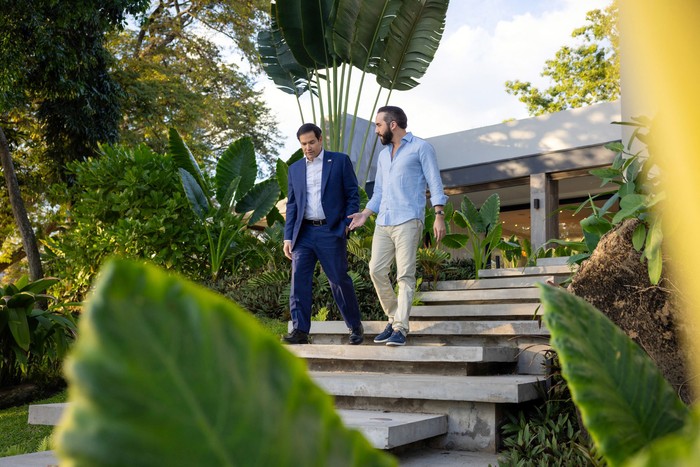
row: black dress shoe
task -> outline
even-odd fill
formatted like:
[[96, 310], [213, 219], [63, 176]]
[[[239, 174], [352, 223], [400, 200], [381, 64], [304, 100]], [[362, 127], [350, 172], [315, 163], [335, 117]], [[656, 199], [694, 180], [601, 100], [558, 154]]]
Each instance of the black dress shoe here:
[[288, 344], [310, 344], [309, 338], [309, 334], [303, 331], [297, 329], [293, 329], [291, 333], [286, 335], [282, 337], [281, 342]]
[[351, 331], [349, 339], [349, 344], [353, 345], [357, 345], [362, 343], [364, 339], [364, 332], [362, 324], [359, 325], [359, 326], [351, 329]]

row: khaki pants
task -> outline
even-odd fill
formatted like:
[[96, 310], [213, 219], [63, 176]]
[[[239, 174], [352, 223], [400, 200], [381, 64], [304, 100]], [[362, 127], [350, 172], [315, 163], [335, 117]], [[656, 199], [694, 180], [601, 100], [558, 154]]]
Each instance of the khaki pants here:
[[[423, 222], [417, 219], [413, 219], [402, 224], [394, 226], [376, 226], [373, 238], [371, 259], [369, 265], [370, 275], [382, 307], [394, 330], [399, 330], [406, 335], [409, 331], [409, 318], [416, 282], [416, 258], [418, 245], [423, 231]], [[394, 291], [389, 276], [391, 262], [396, 259], [397, 270], [398, 298]]]

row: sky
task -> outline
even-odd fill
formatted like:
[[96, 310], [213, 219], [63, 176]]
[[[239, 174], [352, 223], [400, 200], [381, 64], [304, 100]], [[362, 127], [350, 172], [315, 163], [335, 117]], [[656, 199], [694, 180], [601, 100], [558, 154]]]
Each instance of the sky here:
[[[604, 9], [612, 0], [452, 0], [447, 11], [445, 29], [436, 56], [417, 87], [408, 91], [394, 92], [389, 103], [403, 108], [408, 117], [408, 130], [424, 138], [501, 123], [505, 120], [527, 118], [526, 106], [505, 91], [505, 81], [510, 80], [529, 81], [539, 87], [545, 87], [548, 82], [540, 76], [546, 60], [554, 58], [556, 51], [563, 45], [573, 45], [572, 31], [586, 23], [586, 12], [595, 9]], [[298, 149], [295, 132], [302, 123], [295, 98], [277, 89], [263, 74], [257, 84], [277, 121], [284, 142], [279, 155], [285, 159]], [[363, 90], [359, 116], [373, 121], [372, 106], [378, 87], [371, 74]], [[310, 116], [308, 104], [302, 101], [302, 109]]]

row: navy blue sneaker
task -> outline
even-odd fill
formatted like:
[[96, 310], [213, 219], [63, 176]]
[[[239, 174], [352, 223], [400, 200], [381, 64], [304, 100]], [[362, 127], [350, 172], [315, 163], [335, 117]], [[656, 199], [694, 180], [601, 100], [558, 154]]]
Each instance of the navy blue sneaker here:
[[393, 332], [392, 325], [390, 322], [383, 331], [378, 335], [374, 338], [374, 342], [377, 343], [384, 343], [388, 341], [391, 336]]
[[387, 338], [386, 345], [389, 346], [401, 346], [405, 345], [406, 341], [406, 336], [399, 330], [395, 330], [392, 334], [388, 340]]

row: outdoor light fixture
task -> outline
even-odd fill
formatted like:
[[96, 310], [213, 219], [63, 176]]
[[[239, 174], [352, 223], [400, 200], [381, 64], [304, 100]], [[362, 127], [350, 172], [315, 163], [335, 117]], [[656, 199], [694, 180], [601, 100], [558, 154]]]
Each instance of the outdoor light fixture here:
[[533, 200], [534, 204], [534, 209], [539, 209], [540, 207], [540, 200], [537, 198], [536, 198]]

